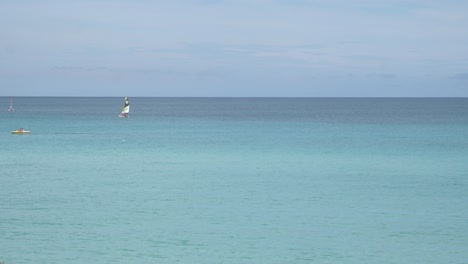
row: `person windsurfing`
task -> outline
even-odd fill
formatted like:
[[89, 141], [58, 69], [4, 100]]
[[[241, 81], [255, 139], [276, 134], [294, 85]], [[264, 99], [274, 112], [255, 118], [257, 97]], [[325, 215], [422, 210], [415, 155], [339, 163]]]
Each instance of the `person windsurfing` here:
[[128, 115], [130, 107], [129, 101], [128, 97], [125, 97], [125, 101], [124, 106], [120, 115], [122, 117], [128, 117]]

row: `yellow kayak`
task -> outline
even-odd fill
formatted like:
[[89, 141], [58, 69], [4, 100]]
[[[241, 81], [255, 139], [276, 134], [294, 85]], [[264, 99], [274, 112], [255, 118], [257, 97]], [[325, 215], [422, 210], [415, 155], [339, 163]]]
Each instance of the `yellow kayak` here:
[[23, 130], [17, 130], [15, 131], [11, 131], [12, 134], [27, 134], [31, 133], [31, 131]]

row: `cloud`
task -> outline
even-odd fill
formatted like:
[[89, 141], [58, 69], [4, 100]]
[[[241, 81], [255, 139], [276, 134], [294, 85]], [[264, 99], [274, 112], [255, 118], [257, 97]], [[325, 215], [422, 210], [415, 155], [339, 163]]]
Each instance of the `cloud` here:
[[452, 79], [467, 81], [468, 81], [468, 72], [464, 72], [466, 73], [458, 73], [451, 76]]
[[397, 77], [397, 75], [396, 74], [388, 73], [371, 73], [367, 74], [368, 79], [369, 78], [380, 79], [387, 79], [385, 80], [396, 79]]

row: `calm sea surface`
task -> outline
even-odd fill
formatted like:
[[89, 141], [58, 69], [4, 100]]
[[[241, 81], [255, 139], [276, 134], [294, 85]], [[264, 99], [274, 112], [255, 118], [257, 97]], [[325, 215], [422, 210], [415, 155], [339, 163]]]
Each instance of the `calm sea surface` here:
[[[0, 107], [0, 260], [6, 264], [37, 263], [220, 263], [232, 264], [247, 263], [468, 263], [468, 99], [421, 99], [245, 98], [130, 98], [131, 110], [129, 118], [118, 118], [124, 98], [13, 97], [15, 112], [7, 112], [9, 97], [1, 97]], [[11, 131], [21, 127], [33, 132], [28, 135], [12, 135]]]

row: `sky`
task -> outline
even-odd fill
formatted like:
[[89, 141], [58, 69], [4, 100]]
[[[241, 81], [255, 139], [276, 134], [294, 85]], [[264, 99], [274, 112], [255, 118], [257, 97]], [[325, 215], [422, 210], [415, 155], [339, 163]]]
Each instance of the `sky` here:
[[461, 0], [190, 0], [152, 1], [148, 0], [0, 0], [0, 96], [162, 96], [257, 97], [468, 97], [468, 1]]

